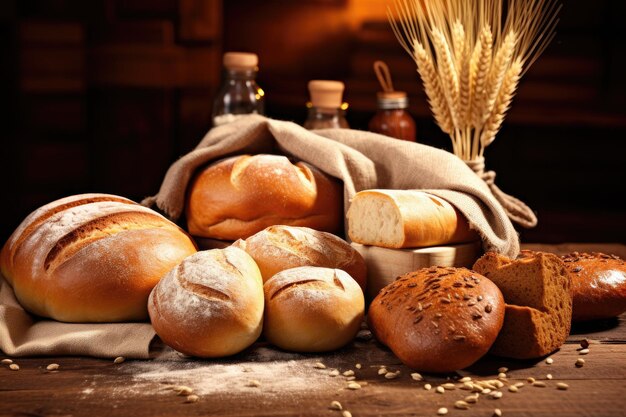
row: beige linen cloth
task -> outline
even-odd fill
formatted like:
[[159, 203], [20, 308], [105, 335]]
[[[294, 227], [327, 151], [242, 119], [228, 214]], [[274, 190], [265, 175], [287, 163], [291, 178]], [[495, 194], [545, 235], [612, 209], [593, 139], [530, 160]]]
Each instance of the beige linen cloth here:
[[[423, 189], [448, 200], [467, 217], [472, 227], [480, 233], [484, 248], [513, 257], [519, 252], [518, 236], [502, 207], [495, 199], [484, 182], [458, 158], [447, 152], [419, 144], [401, 141], [362, 131], [333, 129], [329, 130], [308, 131], [293, 123], [268, 119], [260, 116], [250, 116], [212, 130], [205, 136], [196, 149], [181, 158], [169, 168], [158, 194], [145, 200], [144, 205], [155, 205], [173, 220], [177, 220], [183, 212], [186, 187], [196, 169], [209, 162], [229, 155], [248, 153], [284, 153], [311, 164], [330, 175], [343, 180], [346, 210], [350, 199], [357, 191], [373, 188], [406, 189]], [[23, 310], [16, 300], [11, 288], [0, 276], [0, 349], [9, 356], [63, 355], [80, 355], [102, 357], [148, 358], [150, 343], [155, 333], [149, 323], [71, 324], [35, 318]]]
[[195, 149], [175, 162], [168, 171], [158, 194], [145, 200], [143, 204], [157, 207], [173, 220], [177, 220], [183, 212], [187, 185], [196, 170], [208, 162], [230, 155], [248, 153], [284, 153], [315, 166], [326, 173], [344, 181], [344, 207], [347, 211], [349, 201], [357, 191], [374, 188], [399, 189], [422, 189], [443, 198], [458, 208], [468, 219], [472, 228], [478, 231], [482, 238], [484, 248], [515, 258], [519, 251], [519, 238], [503, 207], [494, 197], [485, 182], [476, 175], [465, 163], [451, 153], [421, 144], [398, 140], [364, 131], [344, 129], [332, 129], [309, 131], [293, 123], [252, 115], [213, 129], [206, 135]]

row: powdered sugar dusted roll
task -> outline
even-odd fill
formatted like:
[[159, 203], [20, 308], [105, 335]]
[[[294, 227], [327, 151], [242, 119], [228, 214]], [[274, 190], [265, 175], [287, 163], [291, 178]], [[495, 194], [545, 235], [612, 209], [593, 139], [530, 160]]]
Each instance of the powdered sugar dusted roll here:
[[220, 357], [236, 354], [254, 343], [262, 332], [264, 302], [262, 278], [258, 268], [253, 259], [245, 252], [237, 248], [226, 248], [200, 252], [187, 258], [160, 281], [151, 294], [148, 304], [148, 308], [152, 324], [159, 337], [167, 344], [178, 351], [192, 356], [205, 357]]
[[264, 333], [268, 341], [283, 349], [302, 352], [319, 352], [337, 349], [350, 342], [358, 331], [364, 312], [364, 297], [361, 289], [354, 279], [342, 270], [318, 267], [304, 266], [283, 271], [275, 275], [264, 284], [265, 302], [265, 324]]

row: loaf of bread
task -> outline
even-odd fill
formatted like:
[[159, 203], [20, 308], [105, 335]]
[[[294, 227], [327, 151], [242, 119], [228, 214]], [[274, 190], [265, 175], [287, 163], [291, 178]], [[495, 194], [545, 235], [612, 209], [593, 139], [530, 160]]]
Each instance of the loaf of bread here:
[[442, 267], [430, 267], [406, 274], [382, 289], [370, 305], [368, 316], [370, 328], [377, 339], [390, 348], [397, 357], [406, 365], [417, 370], [436, 373], [452, 372], [469, 366], [485, 355], [496, 339], [504, 321], [504, 300], [497, 286], [483, 276], [464, 268]]
[[246, 155], [231, 157], [215, 163], [202, 170], [195, 176], [188, 189], [186, 212], [188, 231], [195, 236], [226, 240], [234, 240], [251, 236], [269, 226], [279, 224], [310, 227], [314, 229], [331, 232], [338, 232], [342, 227], [343, 212], [342, 207], [343, 197], [342, 186], [339, 181], [326, 175], [314, 167], [302, 162], [292, 164], [286, 156], [260, 154], [252, 156]]
[[626, 311], [626, 265], [623, 260], [616, 256], [599, 253], [583, 253], [573, 252], [562, 257], [571, 276], [573, 295], [573, 321], [585, 321], [610, 318], [618, 316]]
[[147, 319], [147, 300], [151, 290], [168, 271], [186, 257], [196, 252], [196, 247], [190, 237], [174, 224], [159, 214], [124, 198], [105, 194], [84, 194], [57, 200], [34, 211], [22, 222], [3, 247], [0, 257], [1, 272], [11, 285], [20, 304], [27, 310], [37, 315], [67, 322], [115, 322]]
[[341, 269], [353, 277], [364, 291], [367, 278], [367, 271], [365, 262], [362, 256], [346, 242], [333, 234], [314, 230], [309, 228], [279, 225], [270, 227], [244, 240], [239, 240], [233, 244], [246, 251], [256, 261], [265, 282], [280, 271], [301, 266], [314, 266]]
[[520, 259], [514, 260], [492, 252], [487, 253], [474, 264], [473, 269], [492, 280], [501, 290], [507, 305], [503, 327], [490, 352], [496, 355], [518, 359], [528, 359], [542, 357], [558, 349], [565, 341], [570, 332], [572, 313], [572, 300], [570, 278], [563, 262], [558, 256], [548, 253], [523, 251]]
[[264, 303], [263, 294], [263, 284], [259, 270], [252, 258], [239, 248], [230, 248], [202, 251], [185, 259], [182, 263], [167, 274], [152, 291], [148, 304], [151, 322], [157, 334], [166, 344], [180, 352], [193, 356], [214, 358], [236, 354], [254, 343], [262, 332]]
[[281, 271], [264, 283], [265, 305], [265, 313], [264, 334], [267, 340], [282, 349], [300, 352], [322, 352], [337, 349], [347, 344], [353, 339], [360, 327], [364, 313], [364, 296], [358, 284], [344, 270], [305, 266]]
[[432, 246], [470, 241], [478, 239], [476, 232], [470, 230], [467, 220], [448, 202], [438, 197], [424, 192], [413, 190], [366, 190], [357, 193], [352, 200], [347, 214], [348, 222], [348, 233], [351, 240], [358, 243], [389, 248], [408, 248]]

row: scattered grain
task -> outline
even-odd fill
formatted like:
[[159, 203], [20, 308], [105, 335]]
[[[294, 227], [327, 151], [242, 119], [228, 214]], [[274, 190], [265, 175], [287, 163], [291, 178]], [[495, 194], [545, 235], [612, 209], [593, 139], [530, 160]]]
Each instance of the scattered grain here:
[[577, 367], [581, 367], [585, 364], [585, 360], [581, 358], [578, 358], [575, 363], [576, 368]]
[[445, 390], [452, 390], [456, 389], [456, 388], [455, 384], [451, 383], [445, 383], [441, 385]]
[[502, 398], [503, 394], [501, 391], [495, 391], [491, 393], [490, 396], [491, 397], [494, 399], [498, 399]]
[[518, 392], [518, 388], [514, 385], [508, 387], [509, 392], [516, 393]]
[[482, 390], [481, 393], [482, 394], [486, 395], [491, 393], [492, 391], [491, 389], [487, 388], [486, 388]]
[[323, 363], [319, 362], [317, 362], [314, 364], [314, 368], [321, 369], [326, 369], [326, 367]]
[[172, 389], [180, 396], [187, 396], [192, 394], [193, 393], [193, 389], [191, 387], [185, 386], [177, 386]]
[[432, 385], [427, 383], [427, 384], [424, 385], [424, 389], [426, 390], [430, 390], [432, 387]]
[[338, 370], [336, 369], [334, 369], [329, 372], [329, 376], [334, 377], [338, 376], [340, 374]]
[[445, 390], [442, 386], [438, 386], [436, 389], [436, 392], [442, 394], [446, 391]]
[[343, 411], [342, 412], [342, 417], [352, 417], [352, 415], [350, 411], [345, 410]]
[[460, 379], [459, 378], [459, 382], [463, 383], [468, 382], [472, 380], [472, 378], [468, 376], [466, 376], [464, 377]]
[[247, 386], [250, 387], [256, 388], [261, 386], [261, 383], [257, 380], [249, 380]]
[[350, 382], [347, 386], [348, 389], [355, 390], [361, 389], [361, 385], [359, 383], [355, 382]]
[[395, 372], [388, 372], [385, 374], [385, 378], [388, 379], [393, 379], [397, 378], [400, 374], [400, 372], [399, 370]]
[[188, 395], [186, 398], [186, 403], [194, 403], [198, 402], [199, 398], [197, 395], [195, 395], [191, 394], [193, 395]]
[[126, 359], [122, 356], [119, 356], [115, 358], [113, 362], [115, 364], [120, 364], [124, 362], [125, 360]]
[[477, 402], [480, 396], [477, 394], [473, 395], [472, 395], [465, 397], [464, 401], [467, 403], [472, 404], [478, 403]]
[[500, 409], [496, 408], [495, 410], [494, 408], [494, 413], [493, 415], [497, 417], [501, 417], [502, 415], [502, 411]]
[[519, 389], [520, 388], [524, 386], [525, 384], [522, 382], [517, 382], [519, 383], [515, 383], [514, 386]]
[[507, 378], [507, 377], [506, 373], [502, 372], [501, 371], [498, 375], [498, 378]]
[[560, 382], [556, 384], [557, 388], [557, 389], [562, 390], [567, 390], [569, 387], [569, 385], [565, 383]]
[[469, 408], [469, 404], [465, 401], [461, 400], [457, 401], [456, 401], [454, 405], [457, 409], [467, 410]]
[[498, 370], [499, 373], [504, 373], [508, 372], [509, 369], [506, 367], [500, 367]]
[[55, 363], [50, 363], [52, 364], [47, 365], [46, 370], [50, 371], [57, 370], [59, 369], [60, 365]]
[[544, 388], [547, 386], [546, 383], [545, 383], [541, 381], [536, 381], [531, 384], [535, 387], [539, 387]]
[[587, 348], [584, 348], [579, 351], [580, 356], [581, 355], [585, 355], [589, 353], [591, 351]]
[[442, 407], [438, 409], [437, 414], [440, 415], [446, 415], [448, 413], [448, 409], [444, 407]]
[[385, 375], [388, 371], [387, 369], [383, 367], [378, 370], [378, 375]]
[[353, 370], [350, 370], [343, 372], [343, 376], [347, 376], [346, 377], [355, 375], [354, 371]]
[[330, 405], [330, 409], [335, 410], [342, 410], [343, 408], [340, 402], [336, 401], [332, 401]]
[[20, 368], [18, 364], [13, 363], [9, 365], [9, 369], [14, 371], [18, 371]]
[[528, 377], [527, 380], [527, 382], [532, 384], [533, 383], [535, 382], [535, 378], [531, 377]]
[[4, 359], [0, 362], [3, 364], [12, 364], [13, 362], [13, 360], [9, 359]]
[[422, 381], [423, 379], [422, 375], [418, 373], [411, 373], [411, 378], [416, 381]]
[[547, 358], [545, 361], [545, 363], [549, 365], [553, 363], [554, 362], [553, 358]]
[[356, 369], [361, 369], [362, 367], [363, 366], [359, 363], [358, 362], [355, 366]]
[[547, 374], [546, 377], [547, 380], [552, 380], [553, 378], [552, 374]]

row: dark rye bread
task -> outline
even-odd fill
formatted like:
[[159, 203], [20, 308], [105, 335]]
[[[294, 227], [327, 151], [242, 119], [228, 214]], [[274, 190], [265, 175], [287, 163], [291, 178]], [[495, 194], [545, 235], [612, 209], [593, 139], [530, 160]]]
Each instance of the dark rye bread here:
[[37, 315], [70, 322], [102, 322], [147, 319], [146, 301], [150, 291], [162, 276], [185, 257], [196, 251], [193, 241], [177, 226], [157, 213], [122, 197], [99, 194], [84, 194], [55, 201], [35, 211], [23, 221], [5, 244], [0, 255], [0, 270], [14, 290], [16, 297], [23, 307]]
[[524, 251], [516, 261], [489, 251], [472, 266], [474, 270], [492, 280], [502, 291], [506, 305], [504, 325], [490, 352], [496, 355], [519, 359], [526, 359], [542, 357], [558, 349], [565, 341], [571, 328], [572, 306], [571, 285], [569, 276], [564, 264], [558, 256], [548, 253]]
[[617, 256], [600, 253], [585, 253], [573, 252], [562, 257], [569, 272], [572, 281], [573, 295], [573, 321], [585, 321], [610, 318], [618, 316], [626, 310], [626, 263]]
[[464, 268], [430, 267], [406, 274], [381, 290], [370, 306], [368, 317], [370, 328], [378, 340], [389, 347], [405, 365], [420, 371], [440, 373], [450, 372], [470, 366], [486, 353], [496, 339], [504, 321], [504, 300], [498, 287], [483, 276]]

